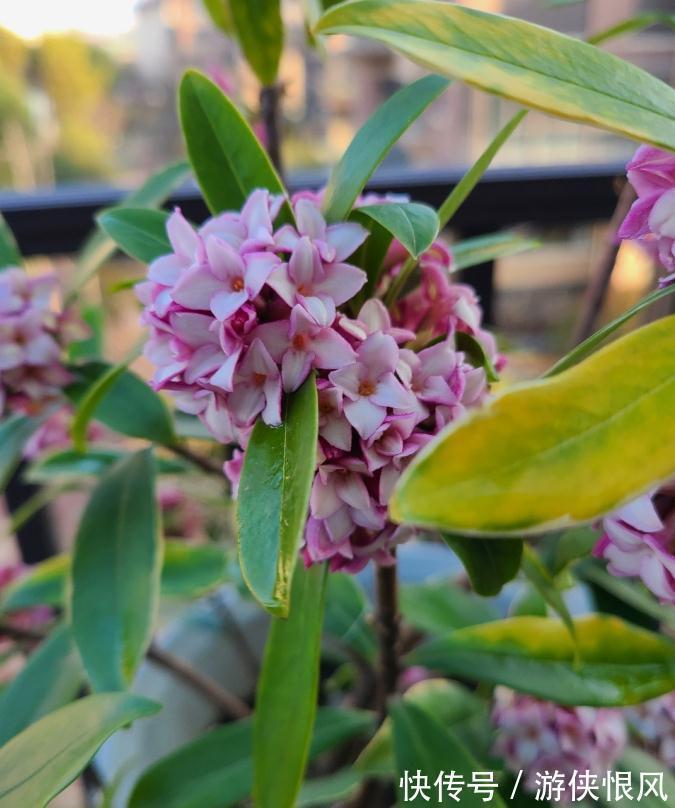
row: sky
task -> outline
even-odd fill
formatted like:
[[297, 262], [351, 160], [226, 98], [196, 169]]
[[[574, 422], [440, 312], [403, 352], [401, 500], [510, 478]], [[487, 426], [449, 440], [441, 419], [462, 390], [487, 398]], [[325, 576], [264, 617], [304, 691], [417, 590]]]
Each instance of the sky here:
[[127, 32], [132, 28], [134, 17], [133, 8], [139, 0], [0, 0], [0, 26], [7, 28], [24, 38], [35, 38], [47, 32], [57, 32], [75, 30], [95, 36], [114, 36]]

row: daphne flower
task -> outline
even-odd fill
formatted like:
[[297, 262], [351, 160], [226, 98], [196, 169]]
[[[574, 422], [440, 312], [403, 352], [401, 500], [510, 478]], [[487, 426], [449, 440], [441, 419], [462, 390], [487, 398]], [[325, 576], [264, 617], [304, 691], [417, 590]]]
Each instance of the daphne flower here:
[[289, 261], [274, 271], [269, 279], [269, 284], [290, 307], [299, 302], [319, 324], [329, 326], [335, 318], [336, 307], [351, 299], [361, 288], [366, 280], [365, 272], [348, 264], [340, 263], [323, 263], [320, 252], [307, 236], [301, 236], [294, 246]]
[[23, 270], [19, 268], [11, 267], [0, 272], [0, 316], [18, 314], [27, 310], [48, 311], [50, 299], [58, 284], [55, 275], [44, 275], [32, 278]]
[[417, 422], [417, 416], [415, 412], [404, 414], [394, 414], [386, 416], [383, 422], [367, 440], [361, 440], [361, 446], [368, 469], [371, 473], [393, 462], [398, 458], [405, 458], [414, 450], [406, 445], [412, 433]]
[[[604, 534], [596, 546], [593, 554], [607, 560], [609, 572], [620, 577], [637, 577], [664, 603], [675, 603], [675, 528], [673, 491], [671, 487], [665, 487], [655, 495], [645, 495], [619, 509], [603, 520]], [[658, 501], [664, 515], [660, 515], [656, 507]]]
[[334, 387], [323, 382], [319, 389], [318, 396], [319, 418], [319, 436], [334, 447], [348, 453], [352, 446], [352, 427], [343, 414], [343, 397], [341, 391]]
[[347, 400], [344, 405], [344, 411], [347, 418], [362, 438], [368, 439], [383, 422], [387, 413], [387, 407], [411, 411], [415, 406], [414, 398], [403, 386], [394, 373], [398, 362], [399, 350], [392, 336], [377, 333], [369, 336], [357, 349], [357, 361], [339, 370], [333, 371], [329, 376], [330, 381], [342, 392]]
[[359, 340], [363, 340], [372, 333], [383, 333], [393, 337], [398, 345], [415, 339], [415, 332], [393, 326], [389, 312], [379, 299], [373, 298], [366, 301], [361, 308], [355, 320], [342, 316], [339, 323], [341, 329], [348, 334]]
[[242, 425], [250, 423], [261, 413], [264, 422], [272, 427], [281, 423], [281, 379], [279, 371], [271, 356], [260, 339], [256, 338], [252, 343], [237, 372], [233, 391], [228, 398], [228, 403], [235, 420]]
[[657, 757], [669, 768], [675, 768], [675, 691], [663, 696], [626, 709], [625, 716], [629, 726], [636, 735], [640, 744]]

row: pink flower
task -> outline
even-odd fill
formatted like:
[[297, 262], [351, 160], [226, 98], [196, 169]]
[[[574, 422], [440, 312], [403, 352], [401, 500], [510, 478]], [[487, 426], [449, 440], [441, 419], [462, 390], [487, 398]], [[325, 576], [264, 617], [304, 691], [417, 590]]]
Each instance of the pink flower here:
[[628, 178], [638, 196], [618, 231], [619, 238], [637, 240], [649, 253], [652, 257], [668, 270], [668, 274], [660, 280], [660, 285], [665, 285], [675, 280], [675, 155], [649, 146], [640, 146], [627, 168]]
[[669, 768], [675, 768], [675, 691], [663, 696], [629, 708], [624, 711], [627, 722], [632, 731], [636, 734], [641, 746], [656, 756]]
[[357, 361], [339, 370], [333, 371], [329, 376], [330, 381], [342, 392], [347, 400], [344, 405], [345, 416], [355, 428], [362, 438], [369, 438], [383, 422], [386, 416], [388, 407], [400, 410], [414, 411], [415, 401], [412, 395], [395, 376], [399, 355], [399, 350], [393, 338], [384, 334], [375, 333], [370, 335], [357, 349]]
[[650, 591], [664, 603], [675, 603], [675, 500], [673, 487], [666, 486], [654, 495], [645, 495], [619, 509], [603, 520], [604, 533], [594, 550], [595, 555], [607, 560], [609, 572], [616, 576], [640, 578]]
[[234, 388], [228, 399], [228, 404], [236, 423], [243, 425], [252, 423], [258, 414], [262, 413], [263, 422], [271, 426], [281, 424], [281, 378], [278, 368], [261, 340], [255, 338], [240, 366], [235, 379]]
[[366, 301], [361, 308], [355, 321], [344, 316], [340, 318], [339, 325], [342, 330], [356, 339], [361, 340], [374, 333], [383, 333], [393, 337], [398, 345], [415, 339], [415, 332], [405, 329], [392, 326], [390, 314], [379, 299], [373, 298]]
[[568, 784], [574, 772], [587, 771], [600, 778], [613, 768], [628, 741], [624, 718], [619, 710], [605, 708], [565, 707], [499, 687], [495, 691], [492, 719], [495, 730], [494, 753], [503, 759], [508, 769], [515, 774], [524, 771], [524, 790], [534, 793], [537, 789], [537, 775], [546, 771], [562, 773], [568, 786], [563, 795], [563, 802], [570, 802], [572, 797]]

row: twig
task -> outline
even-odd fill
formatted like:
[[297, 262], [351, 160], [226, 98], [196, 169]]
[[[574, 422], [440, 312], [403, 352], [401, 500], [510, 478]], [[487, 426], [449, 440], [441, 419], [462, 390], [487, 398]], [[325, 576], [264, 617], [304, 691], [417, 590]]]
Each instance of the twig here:
[[280, 105], [282, 93], [282, 85], [275, 84], [268, 86], [262, 87], [260, 93], [260, 111], [266, 137], [266, 148], [271, 160], [279, 174], [283, 179], [283, 165], [281, 151], [281, 131], [280, 122], [281, 118]]
[[377, 691], [377, 707], [380, 724], [386, 717], [389, 697], [396, 692], [399, 675], [398, 647], [399, 637], [397, 567], [395, 563], [390, 566], [381, 566], [376, 569], [376, 621], [379, 644], [379, 651]]
[[5, 621], [0, 621], [0, 637], [4, 636], [19, 642], [39, 643], [45, 638], [46, 634], [40, 630], [21, 627]]
[[206, 473], [224, 479], [224, 473], [221, 465], [204, 456], [192, 451], [189, 447], [181, 443], [175, 443], [166, 447], [175, 454], [185, 459]]
[[251, 711], [246, 703], [194, 668], [182, 659], [152, 643], [147, 651], [147, 659], [161, 666], [189, 685], [228, 715], [234, 718], [243, 718], [249, 715]]
[[582, 312], [573, 335], [572, 344], [576, 346], [592, 334], [598, 317], [604, 303], [616, 262], [620, 244], [616, 237], [617, 231], [628, 212], [636, 197], [631, 185], [626, 182], [619, 196], [615, 210], [608, 226], [605, 244], [591, 273], [591, 277], [582, 307]]

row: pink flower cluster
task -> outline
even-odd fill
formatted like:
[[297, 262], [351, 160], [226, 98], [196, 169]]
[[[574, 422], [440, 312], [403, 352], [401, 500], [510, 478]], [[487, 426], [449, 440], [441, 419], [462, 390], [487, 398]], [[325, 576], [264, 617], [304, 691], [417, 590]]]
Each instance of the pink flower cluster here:
[[663, 696], [629, 708], [625, 710], [626, 719], [631, 730], [637, 737], [641, 745], [663, 762], [668, 767], [675, 770], [675, 691]]
[[[45, 606], [37, 606], [32, 608], [14, 612], [7, 618], [7, 624], [17, 628], [28, 630], [38, 628], [51, 620], [53, 616], [52, 610]], [[28, 572], [29, 568], [20, 564], [9, 564], [0, 566], [0, 594], [7, 587], [19, 580]], [[0, 634], [0, 643], [7, 639]]]
[[41, 411], [45, 405], [58, 398], [62, 387], [70, 381], [70, 376], [63, 363], [63, 350], [68, 343], [82, 336], [82, 326], [70, 312], [56, 313], [50, 307], [50, 300], [57, 287], [57, 278], [52, 275], [30, 278], [23, 269], [9, 267], [0, 273], [0, 417], [7, 411], [35, 414]]
[[[274, 225], [284, 201], [261, 189], [252, 194], [240, 212], [221, 213], [196, 230], [177, 211], [168, 219], [167, 230], [173, 252], [154, 261], [137, 292], [144, 306], [143, 320], [152, 329], [145, 353], [155, 365], [154, 387], [172, 392], [179, 409], [197, 415], [219, 442], [240, 444], [224, 468], [236, 491], [247, 441], [257, 417], [269, 425], [280, 424], [282, 396], [297, 390], [312, 370], [316, 371], [319, 400], [319, 440], [304, 551], [306, 564], [329, 560], [333, 569], [359, 570], [372, 558], [383, 564], [391, 560], [390, 549], [404, 534], [386, 520], [387, 505], [393, 486], [407, 461], [445, 425], [487, 395], [486, 373], [471, 366], [454, 346], [454, 333], [460, 329], [475, 335], [494, 355], [494, 343], [480, 328], [481, 310], [471, 289], [449, 282], [450, 254], [438, 243], [422, 258], [422, 284], [402, 300], [391, 315], [379, 299], [365, 300], [358, 310], [343, 308], [360, 292], [366, 280], [365, 272], [348, 261], [369, 234], [357, 223], [326, 224], [314, 193], [301, 193], [292, 200], [293, 224]], [[387, 260], [385, 281], [400, 269], [401, 245], [394, 244]], [[413, 343], [423, 348], [416, 352], [403, 345]]]
[[661, 279], [661, 285], [666, 285], [675, 281], [675, 154], [663, 151], [655, 147], [643, 145], [637, 151], [627, 167], [628, 178], [638, 197], [621, 226], [618, 234], [621, 239], [637, 239], [667, 271], [667, 275]]
[[492, 721], [497, 733], [493, 752], [503, 759], [507, 768], [515, 774], [523, 770], [523, 788], [534, 793], [537, 789], [537, 774], [560, 772], [568, 783], [574, 772], [590, 772], [600, 777], [610, 771], [623, 750], [627, 741], [625, 721], [620, 710], [605, 708], [565, 707], [500, 687], [495, 692]]
[[604, 533], [594, 550], [594, 555], [607, 560], [609, 572], [616, 576], [639, 578], [661, 602], [675, 604], [675, 486], [671, 483], [653, 494], [643, 496], [614, 512], [603, 520]]

